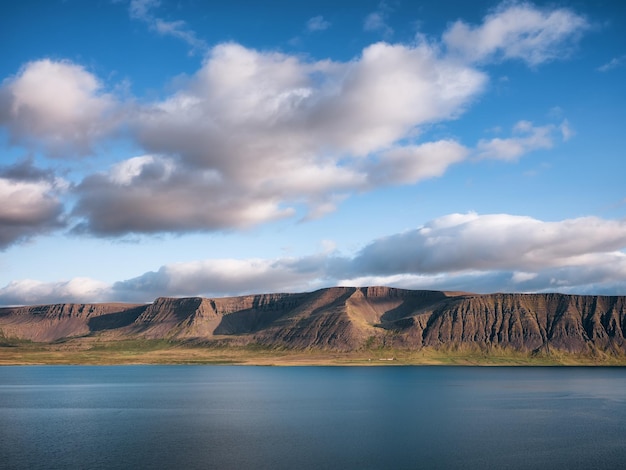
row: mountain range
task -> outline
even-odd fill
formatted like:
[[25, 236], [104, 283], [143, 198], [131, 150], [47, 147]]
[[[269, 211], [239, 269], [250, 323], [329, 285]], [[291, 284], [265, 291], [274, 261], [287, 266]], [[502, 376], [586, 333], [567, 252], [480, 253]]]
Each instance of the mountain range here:
[[100, 341], [114, 341], [128, 339], [161, 339], [232, 346], [258, 345], [271, 348], [352, 351], [376, 347], [418, 350], [424, 347], [438, 349], [473, 347], [485, 350], [493, 347], [529, 353], [554, 351], [585, 355], [599, 353], [626, 356], [626, 296], [594, 296], [551, 294], [483, 294], [399, 289], [384, 287], [334, 287], [307, 293], [276, 293], [223, 298], [158, 298], [151, 304], [102, 303], [98, 304], [62, 304], [0, 308], [0, 336], [42, 342], [56, 342], [75, 338], [96, 337]]

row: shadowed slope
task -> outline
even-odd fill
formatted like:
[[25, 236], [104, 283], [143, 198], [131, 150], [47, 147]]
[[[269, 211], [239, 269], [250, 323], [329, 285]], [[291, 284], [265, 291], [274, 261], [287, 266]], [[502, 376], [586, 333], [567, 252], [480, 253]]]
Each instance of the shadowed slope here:
[[116, 324], [123, 325], [129, 317], [129, 310], [139, 313], [144, 306], [133, 304], [107, 303], [105, 304], [62, 304], [4, 308], [0, 309], [0, 331], [7, 337], [14, 337], [36, 341], [47, 342], [73, 336], [79, 336], [88, 334], [93, 330], [101, 330]]

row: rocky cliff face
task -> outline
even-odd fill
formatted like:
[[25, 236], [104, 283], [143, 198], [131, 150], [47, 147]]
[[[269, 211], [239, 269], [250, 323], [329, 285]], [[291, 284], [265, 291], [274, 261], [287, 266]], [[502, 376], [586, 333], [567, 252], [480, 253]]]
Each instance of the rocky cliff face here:
[[438, 347], [443, 345], [458, 346], [470, 344], [502, 347], [525, 351], [533, 351], [550, 348], [573, 353], [585, 353], [598, 349], [623, 353], [625, 349], [624, 332], [626, 325], [626, 297], [582, 296], [555, 294], [493, 294], [489, 295], [468, 295], [452, 298], [414, 315], [410, 315], [396, 321], [383, 323], [383, 328], [405, 332], [405, 337], [422, 335], [422, 346]]
[[106, 304], [61, 304], [23, 307], [0, 308], [0, 333], [4, 336], [43, 342], [49, 342], [68, 337], [81, 336], [105, 330], [119, 328], [133, 322], [146, 306], [131, 304], [108, 303]]
[[564, 295], [560, 294], [493, 294], [485, 295], [406, 290], [381, 287], [357, 288], [342, 287], [297, 294], [270, 294], [211, 299], [199, 298], [159, 298], [149, 305], [108, 304], [56, 305], [0, 309], [0, 332], [5, 336], [41, 341], [51, 341], [74, 336], [97, 336], [104, 339], [145, 338], [165, 338], [175, 340], [217, 341], [235, 344], [255, 343], [272, 347], [329, 349], [341, 351], [354, 350], [370, 345], [392, 346], [405, 348], [496, 347], [528, 352], [550, 350], [584, 354], [600, 351], [626, 355], [626, 297]]

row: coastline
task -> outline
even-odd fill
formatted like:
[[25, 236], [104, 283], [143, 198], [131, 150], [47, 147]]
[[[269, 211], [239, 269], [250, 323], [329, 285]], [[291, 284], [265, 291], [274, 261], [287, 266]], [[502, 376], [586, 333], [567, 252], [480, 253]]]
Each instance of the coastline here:
[[626, 357], [609, 355], [579, 355], [560, 352], [536, 354], [498, 349], [488, 351], [473, 349], [451, 350], [441, 350], [425, 348], [418, 350], [394, 349], [378, 349], [351, 351], [276, 349], [256, 347], [221, 347], [175, 343], [164, 341], [127, 341], [96, 343], [75, 340], [61, 343], [42, 343], [20, 342], [0, 345], [0, 366], [21, 365], [154, 365], [180, 364], [233, 365], [286, 366], [420, 366], [584, 366], [626, 366]]

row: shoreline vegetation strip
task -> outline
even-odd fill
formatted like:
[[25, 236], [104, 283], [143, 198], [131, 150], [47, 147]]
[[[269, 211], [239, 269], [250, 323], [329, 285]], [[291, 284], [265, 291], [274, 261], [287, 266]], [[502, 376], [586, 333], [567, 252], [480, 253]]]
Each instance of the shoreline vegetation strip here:
[[348, 365], [371, 366], [419, 365], [513, 366], [626, 366], [626, 357], [602, 353], [584, 355], [555, 352], [537, 354], [505, 350], [484, 351], [466, 350], [438, 350], [425, 348], [418, 350], [388, 349], [368, 349], [346, 352], [323, 350], [289, 350], [254, 347], [232, 347], [192, 346], [160, 341], [122, 341], [87, 345], [79, 342], [57, 343], [6, 342], [0, 345], [0, 365], [53, 365], [57, 364], [94, 365], [139, 364], [177, 364], [284, 365]]

